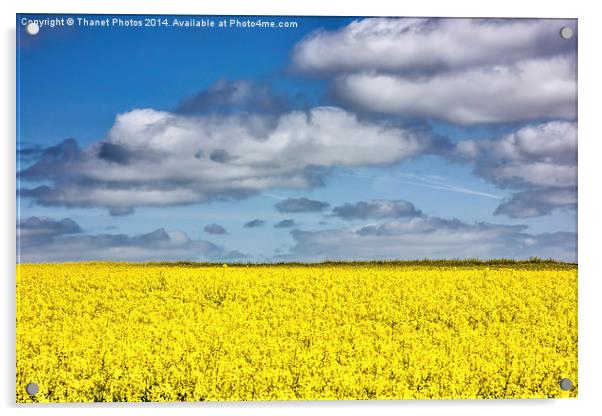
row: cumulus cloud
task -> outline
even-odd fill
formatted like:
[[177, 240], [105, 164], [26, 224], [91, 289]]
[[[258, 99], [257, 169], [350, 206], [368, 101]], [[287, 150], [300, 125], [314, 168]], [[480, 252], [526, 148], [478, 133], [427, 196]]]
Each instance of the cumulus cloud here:
[[515, 193], [511, 197], [500, 204], [494, 213], [496, 215], [506, 215], [513, 218], [525, 218], [546, 215], [551, 213], [556, 209], [564, 209], [577, 210], [577, 189], [569, 187], [567, 188], [543, 188]]
[[260, 219], [254, 219], [244, 224], [244, 227], [247, 228], [255, 228], [263, 226], [265, 223], [265, 221]]
[[332, 215], [347, 220], [395, 218], [408, 217], [416, 217], [422, 215], [421, 211], [416, 209], [412, 203], [404, 200], [371, 200], [369, 201], [361, 201], [354, 203], [346, 203], [340, 206], [334, 207], [332, 211]]
[[237, 251], [231, 251], [207, 241], [190, 239], [187, 234], [181, 231], [167, 231], [161, 228], [149, 233], [131, 236], [123, 234], [83, 234], [79, 226], [71, 219], [56, 220], [48, 218], [31, 217], [18, 223], [17, 230], [19, 237], [19, 261], [25, 263], [101, 260], [122, 261], [152, 261], [197, 260], [210, 261], [241, 260], [249, 256]]
[[258, 138], [244, 116], [236, 114], [185, 115], [150, 109], [141, 109], [118, 115], [105, 140], [80, 148], [75, 140], [70, 139], [44, 150], [37, 162], [19, 172], [21, 181], [40, 185], [22, 189], [21, 194], [41, 205], [75, 207], [106, 207], [115, 215], [129, 214], [136, 206], [163, 206], [189, 204], [215, 200], [246, 198], [268, 188], [280, 187], [306, 189], [322, 185], [322, 178], [335, 166], [381, 166], [395, 163], [428, 151], [436, 146], [437, 140], [424, 134], [383, 123], [360, 120], [353, 114], [336, 107], [316, 107], [307, 112], [294, 111], [278, 116], [275, 126]]
[[429, 117], [462, 124], [514, 121], [536, 118], [553, 118], [574, 119], [576, 115], [576, 37], [569, 40], [559, 37], [560, 27], [571, 26], [576, 34], [576, 21], [551, 19], [448, 19], [378, 18], [357, 20], [337, 31], [315, 31], [296, 45], [292, 58], [292, 66], [300, 72], [319, 74], [332, 78], [334, 95], [348, 105], [364, 111], [400, 115], [410, 117]]
[[456, 155], [476, 163], [476, 173], [498, 185], [507, 187], [531, 185], [536, 186], [566, 186], [575, 185], [577, 180], [576, 164], [577, 160], [577, 122], [570, 122], [555, 121], [540, 124], [528, 125], [516, 131], [494, 140], [465, 140], [458, 143], [455, 150]]
[[575, 209], [577, 202], [577, 123], [556, 121], [533, 125], [529, 125], [495, 140], [466, 140], [458, 142], [452, 156], [474, 164], [475, 174], [503, 188], [522, 189], [499, 206], [495, 213], [517, 218], [524, 218], [548, 214], [556, 209]]
[[35, 246], [51, 240], [56, 237], [73, 234], [81, 233], [82, 231], [78, 224], [68, 217], [61, 220], [57, 220], [46, 217], [36, 217], [34, 216], [18, 221], [17, 226], [17, 233], [21, 246]]
[[267, 86], [258, 84], [245, 80], [236, 80], [232, 81], [225, 79], [220, 79], [205, 90], [183, 100], [177, 107], [176, 112], [186, 114], [211, 113], [225, 112], [227, 113], [239, 111], [246, 112], [279, 113], [290, 109], [290, 105], [285, 97], [276, 95], [273, 90]]
[[378, 70], [391, 72], [408, 71], [434, 71], [491, 64], [510, 63], [537, 56], [549, 56], [573, 51], [575, 40], [568, 42], [560, 38], [559, 31], [564, 26], [575, 27], [576, 22], [570, 20], [522, 19], [389, 18], [368, 18], [355, 21], [343, 28], [332, 32], [320, 30], [313, 33], [296, 45], [293, 55], [293, 63], [299, 70], [325, 72], [350, 72], [360, 70]]
[[204, 227], [204, 231], [209, 234], [222, 235], [227, 233], [226, 229], [220, 225], [215, 223], [211, 223], [213, 224], [209, 224]]
[[300, 198], [290, 198], [283, 200], [279, 202], [274, 205], [277, 211], [285, 213], [319, 212], [325, 209], [329, 206], [329, 203], [321, 201], [316, 200], [312, 200], [305, 197]]
[[274, 228], [290, 228], [295, 226], [296, 224], [294, 220], [295, 219], [286, 219], [279, 222], [274, 225]]
[[295, 230], [291, 232], [295, 242], [289, 254], [280, 256], [279, 259], [310, 261], [368, 259], [415, 259], [478, 258], [482, 259], [499, 258], [513, 258], [520, 259], [535, 256], [576, 262], [576, 233], [562, 232], [539, 234], [529, 234], [524, 225], [504, 225], [484, 223], [467, 224], [456, 219], [449, 220], [436, 217], [421, 216], [404, 220], [392, 220], [381, 224], [335, 229], [312, 231]]
[[576, 115], [576, 86], [574, 60], [567, 56], [522, 61], [513, 66], [485, 67], [434, 75], [423, 79], [415, 79], [386, 74], [363, 73], [344, 76], [337, 79], [334, 86], [337, 97], [355, 108], [366, 111], [393, 114], [401, 114], [407, 117], [432, 117], [459, 124], [489, 123], [542, 118], [557, 118], [574, 119]]

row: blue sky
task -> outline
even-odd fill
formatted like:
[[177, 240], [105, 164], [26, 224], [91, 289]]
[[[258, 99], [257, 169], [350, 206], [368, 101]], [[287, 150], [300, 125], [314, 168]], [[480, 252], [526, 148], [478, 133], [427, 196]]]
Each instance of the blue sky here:
[[[42, 27], [38, 36], [27, 35], [22, 22], [67, 16], [18, 15], [18, 223], [21, 262], [101, 260], [318, 261], [328, 259], [550, 257], [576, 262], [576, 38], [565, 40], [557, 35], [562, 26], [577, 27], [573, 20], [377, 19], [305, 17], [264, 18], [276, 23], [296, 21], [298, 28], [137, 28], [64, 26]], [[260, 227], [244, 226], [255, 218], [264, 222]]]
[[[233, 29], [224, 30], [212, 29], [194, 31], [177, 29], [141, 28], [137, 29], [113, 27], [109, 30], [71, 27], [48, 28], [33, 39], [28, 37], [19, 48], [20, 124], [22, 141], [45, 145], [52, 140], [58, 142], [67, 137], [75, 137], [83, 143], [100, 139], [112, 125], [116, 114], [142, 107], [171, 110], [184, 98], [206, 88], [221, 78], [232, 80], [245, 79], [269, 82], [276, 88], [292, 95], [301, 93], [318, 102], [322, 87], [319, 82], [283, 76], [288, 66], [291, 46], [308, 33], [319, 28], [335, 29], [344, 25], [352, 19], [295, 17], [300, 27], [277, 31], [262, 29], [255, 30]], [[42, 19], [46, 15], [27, 15], [31, 19]], [[21, 25], [20, 30], [21, 39], [27, 35]], [[274, 17], [275, 21], [291, 19]]]

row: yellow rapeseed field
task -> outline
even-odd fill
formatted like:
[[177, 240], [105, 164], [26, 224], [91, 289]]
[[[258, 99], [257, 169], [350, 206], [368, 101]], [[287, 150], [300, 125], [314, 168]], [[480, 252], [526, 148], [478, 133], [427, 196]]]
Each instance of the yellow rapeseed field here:
[[[17, 265], [16, 390], [17, 402], [76, 401], [190, 401], [361, 399], [571, 397], [577, 396], [577, 267], [568, 265], [469, 265], [465, 266], [377, 264], [274, 265], [270, 266], [234, 265], [178, 266], [161, 264], [95, 263]], [[559, 380], [570, 377], [575, 387], [567, 392], [559, 388]], [[38, 383], [40, 392], [30, 396], [24, 391], [27, 383]]]

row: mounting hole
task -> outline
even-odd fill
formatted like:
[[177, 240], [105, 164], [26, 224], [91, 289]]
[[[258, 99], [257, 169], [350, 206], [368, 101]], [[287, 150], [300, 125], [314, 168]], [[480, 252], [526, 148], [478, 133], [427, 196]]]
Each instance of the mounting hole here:
[[37, 383], [28, 383], [25, 388], [26, 392], [30, 395], [36, 395], [39, 391], [39, 387]]
[[572, 389], [573, 388], [573, 384], [571, 380], [567, 378], [564, 378], [560, 381], [560, 385], [561, 389], [567, 391]]
[[560, 35], [562, 38], [567, 40], [572, 38], [573, 36], [573, 30], [572, 28], [567, 26], [560, 29]]
[[38, 23], [34, 22], [29, 22], [26, 26], [26, 31], [28, 34], [33, 36], [38, 34], [40, 29]]

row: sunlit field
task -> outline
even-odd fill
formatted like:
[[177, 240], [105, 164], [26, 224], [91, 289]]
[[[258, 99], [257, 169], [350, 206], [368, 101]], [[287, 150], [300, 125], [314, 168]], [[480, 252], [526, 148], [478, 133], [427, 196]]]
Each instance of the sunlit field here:
[[[188, 401], [479, 398], [573, 397], [577, 396], [577, 265], [548, 262], [515, 263], [511, 262], [416, 262], [412, 263], [366, 263], [306, 265], [230, 265], [106, 263], [27, 264], [17, 266], [16, 381], [17, 401]], [[560, 390], [559, 380], [570, 377], [575, 387], [569, 391]], [[26, 383], [38, 383], [40, 392], [32, 397], [25, 392]]]

